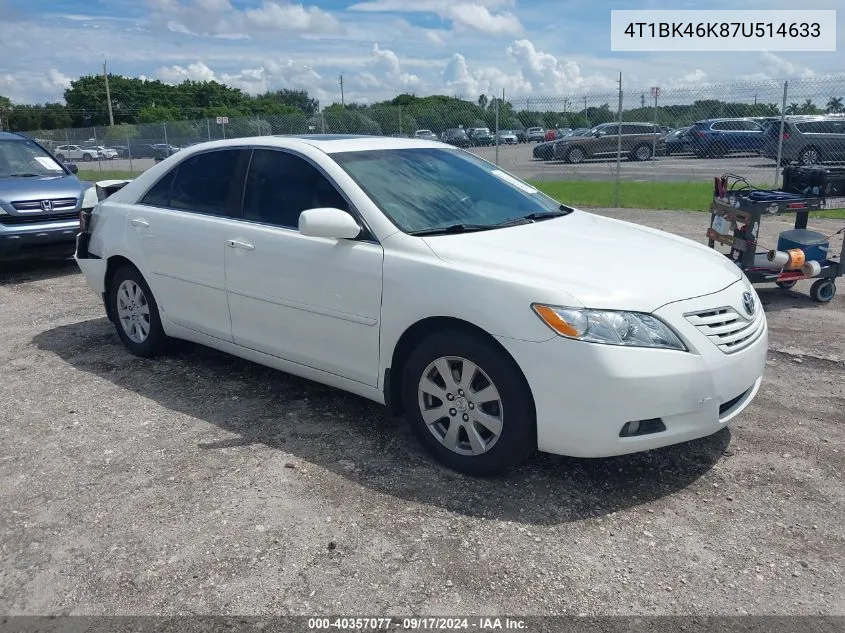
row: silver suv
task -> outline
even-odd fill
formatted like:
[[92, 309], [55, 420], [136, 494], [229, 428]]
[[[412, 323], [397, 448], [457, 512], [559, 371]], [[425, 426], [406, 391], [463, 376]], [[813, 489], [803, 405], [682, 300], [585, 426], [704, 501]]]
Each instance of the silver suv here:
[[[792, 118], [784, 121], [781, 160], [782, 166], [796, 161], [802, 165], [814, 165], [826, 162], [836, 162], [845, 161], [845, 117], [838, 115], [828, 115], [826, 116], [809, 116], [802, 118]], [[771, 120], [765, 129], [761, 155], [777, 160], [780, 128], [780, 120]]]
[[79, 214], [87, 186], [76, 177], [76, 166], [62, 164], [37, 142], [16, 134], [0, 132], [0, 260], [32, 256], [45, 253], [67, 255], [73, 254], [76, 236], [79, 231]]

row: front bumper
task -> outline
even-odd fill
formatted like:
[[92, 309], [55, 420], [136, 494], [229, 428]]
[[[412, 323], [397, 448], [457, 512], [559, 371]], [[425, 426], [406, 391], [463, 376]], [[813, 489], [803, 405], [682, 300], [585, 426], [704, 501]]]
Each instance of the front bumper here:
[[[735, 305], [746, 286], [739, 281], [725, 291], [697, 299], [670, 304], [654, 312], [675, 329], [690, 350], [686, 352], [594, 344], [557, 337], [539, 343], [500, 338], [500, 342], [512, 355], [524, 373], [534, 397], [537, 420], [538, 447], [541, 451], [577, 457], [605, 457], [653, 449], [707, 436], [719, 431], [751, 403], [760, 387], [768, 348], [768, 332], [764, 314], [758, 334], [751, 344], [734, 353], [725, 353], [684, 317], [687, 313]], [[629, 422], [659, 419], [665, 430], [629, 437], [620, 437], [623, 426]]]
[[7, 259], [27, 257], [48, 253], [72, 254], [76, 235], [79, 229], [79, 220], [74, 220], [31, 225], [0, 225], [0, 259]]

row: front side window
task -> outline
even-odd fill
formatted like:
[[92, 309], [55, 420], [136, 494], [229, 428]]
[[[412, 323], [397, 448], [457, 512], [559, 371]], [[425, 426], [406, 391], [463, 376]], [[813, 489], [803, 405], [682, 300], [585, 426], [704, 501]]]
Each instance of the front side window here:
[[331, 156], [356, 182], [394, 224], [407, 233], [443, 228], [458, 224], [493, 226], [516, 220], [530, 214], [561, 213], [561, 204], [478, 157], [456, 149], [414, 148], [410, 149], [360, 151], [336, 153]]
[[346, 200], [319, 170], [306, 160], [288, 152], [264, 149], [255, 149], [246, 179], [246, 186], [244, 194], [243, 215], [246, 219], [288, 228], [297, 228], [300, 214], [307, 209], [326, 207], [349, 210]]
[[59, 163], [34, 142], [26, 139], [19, 140], [0, 140], [0, 178], [21, 177], [63, 176], [67, 174]]
[[169, 208], [216, 215], [232, 215], [233, 211], [230, 196], [236, 172], [240, 150], [232, 149], [207, 152], [190, 157], [179, 164], [170, 194]]

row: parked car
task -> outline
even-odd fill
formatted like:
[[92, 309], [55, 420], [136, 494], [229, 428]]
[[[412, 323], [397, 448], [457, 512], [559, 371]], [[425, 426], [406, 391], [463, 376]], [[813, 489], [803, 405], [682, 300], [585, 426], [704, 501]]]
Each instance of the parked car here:
[[[168, 157], [178, 152], [182, 148], [169, 144], [153, 144], [152, 147], [157, 154], [157, 156]], [[400, 136], [406, 137], [406, 135], [402, 135]]]
[[404, 413], [422, 444], [448, 467], [475, 475], [499, 472], [520, 463], [535, 450], [582, 457], [600, 457], [642, 451], [703, 437], [722, 430], [756, 397], [765, 367], [768, 337], [766, 317], [753, 287], [739, 269], [718, 252], [690, 240], [567, 207], [471, 153], [410, 139], [251, 137], [234, 147], [221, 140], [192, 147], [160, 163], [97, 204], [75, 256], [88, 284], [104, 301], [105, 311], [125, 347], [136, 356], [155, 357], [174, 339], [186, 339], [386, 404], [392, 414]]
[[531, 127], [526, 130], [526, 138], [528, 142], [541, 142], [545, 140], [546, 131], [540, 127]]
[[599, 124], [582, 136], [570, 136], [562, 138], [554, 145], [556, 158], [572, 163], [580, 163], [588, 159], [617, 157], [621, 141], [621, 157], [639, 161], [653, 159], [655, 148], [659, 154], [665, 151], [664, 133], [652, 123], [627, 122], [622, 124], [620, 138], [618, 122]]
[[490, 146], [495, 144], [495, 138], [488, 128], [473, 128], [469, 133], [469, 137], [473, 146]]
[[506, 144], [515, 145], [519, 142], [517, 137], [512, 130], [500, 130], [497, 135], [498, 143], [499, 145]]
[[129, 157], [129, 147], [125, 145], [117, 145], [112, 147], [117, 153], [117, 158], [124, 159]]
[[523, 143], [527, 142], [526, 130], [522, 129], [516, 129], [511, 131], [516, 137], [518, 143]]
[[[794, 118], [784, 122], [781, 150], [781, 165], [797, 162], [802, 165], [814, 165], [826, 162], [838, 162], [845, 161], [845, 117], [833, 115], [827, 116], [809, 116], [802, 118]], [[769, 122], [764, 132], [764, 138], [761, 154], [768, 158], [777, 160], [780, 131], [780, 120]]]
[[472, 144], [466, 130], [459, 128], [451, 128], [444, 131], [441, 139], [443, 142], [451, 144], [457, 147], [464, 148], [468, 147]]
[[667, 155], [676, 154], [690, 153], [691, 151], [689, 135], [690, 127], [684, 127], [672, 131], [667, 134], [665, 138], [666, 152]]
[[425, 129], [423, 130], [417, 130], [414, 134], [414, 138], [426, 140], [439, 140], [438, 136], [434, 132], [430, 130]]
[[60, 145], [55, 148], [54, 153], [56, 158], [63, 162], [68, 161], [81, 160], [87, 162], [98, 160], [100, 157], [98, 150], [90, 148], [84, 148], [78, 145]]
[[582, 136], [589, 132], [590, 128], [581, 128], [562, 133], [553, 140], [540, 142], [533, 149], [532, 155], [534, 159], [547, 161], [554, 159], [561, 159], [559, 148], [559, 141], [574, 136]]
[[37, 142], [17, 134], [0, 132], [0, 260], [20, 258], [47, 254], [71, 256], [79, 228], [79, 213], [87, 187], [76, 176], [76, 165], [62, 163]]
[[89, 149], [97, 151], [100, 159], [108, 160], [112, 160], [118, 157], [118, 153], [116, 149], [112, 148], [108, 148], [104, 146], [100, 145], [86, 145], [83, 149]]
[[689, 133], [690, 149], [699, 157], [721, 157], [731, 153], [759, 153], [762, 148], [762, 128], [758, 122], [748, 118], [730, 118], [728, 119], [712, 119], [695, 122]]
[[535, 160], [541, 160], [545, 161], [552, 160], [555, 155], [555, 145], [557, 141], [544, 141], [536, 144], [532, 150], [532, 155]]

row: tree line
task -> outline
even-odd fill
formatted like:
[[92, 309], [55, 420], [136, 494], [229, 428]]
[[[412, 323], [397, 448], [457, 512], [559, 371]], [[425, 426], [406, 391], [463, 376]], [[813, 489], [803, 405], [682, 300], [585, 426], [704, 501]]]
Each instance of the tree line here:
[[[320, 103], [303, 90], [277, 90], [254, 96], [215, 81], [185, 81], [177, 85], [110, 74], [108, 80], [115, 128], [108, 129], [102, 136], [118, 138], [144, 136], [143, 125], [166, 122], [176, 137], [202, 136], [200, 122], [223, 115], [249, 126], [241, 134], [320, 132], [394, 134], [411, 134], [417, 129], [430, 129], [438, 133], [450, 127], [495, 127], [497, 120], [500, 129], [587, 127], [616, 120], [617, 115], [608, 102], [578, 110], [570, 99], [519, 99], [520, 109], [515, 102], [481, 95], [474, 101], [451, 96], [438, 95], [423, 97], [407, 94], [374, 104], [334, 103], [320, 110]], [[105, 78], [99, 74], [76, 79], [64, 93], [64, 103], [14, 104], [6, 97], [0, 96], [0, 118], [4, 129], [26, 131], [109, 126]], [[655, 110], [642, 99], [639, 107], [623, 109], [623, 119], [629, 121], [654, 121], [672, 127], [680, 127], [706, 118], [779, 116], [779, 104], [753, 104], [716, 100], [697, 100], [691, 104], [659, 105]], [[845, 113], [842, 97], [831, 97], [823, 109], [810, 100], [788, 105], [787, 114]]]

